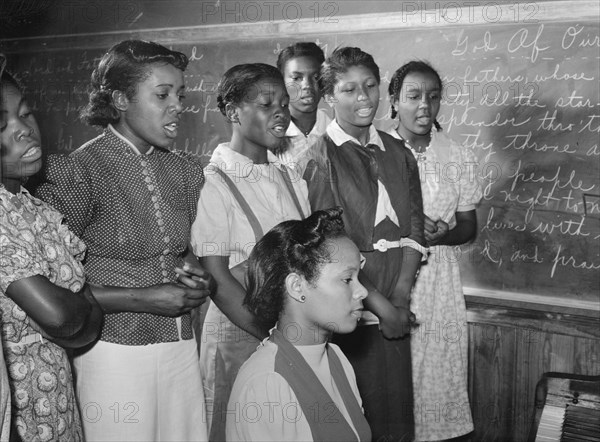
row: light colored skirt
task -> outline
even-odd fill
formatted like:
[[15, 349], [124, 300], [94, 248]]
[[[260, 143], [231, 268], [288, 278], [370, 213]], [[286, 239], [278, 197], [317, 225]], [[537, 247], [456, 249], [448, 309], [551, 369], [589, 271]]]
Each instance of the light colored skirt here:
[[204, 398], [196, 342], [192, 339], [142, 346], [129, 346], [98, 341], [88, 352], [74, 358], [77, 394], [80, 406], [86, 441], [204, 441], [208, 440]]
[[234, 381], [241, 366], [256, 349], [260, 341], [231, 322], [212, 301], [208, 308], [203, 325], [200, 347], [200, 358], [204, 391], [207, 407], [207, 415], [210, 439], [213, 442], [225, 440], [225, 426], [228, 413], [227, 406]]

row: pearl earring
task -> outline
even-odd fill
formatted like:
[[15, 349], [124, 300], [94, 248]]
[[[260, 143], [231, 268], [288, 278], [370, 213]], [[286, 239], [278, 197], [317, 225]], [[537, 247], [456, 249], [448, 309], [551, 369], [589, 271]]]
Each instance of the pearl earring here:
[[306, 299], [306, 296], [305, 295], [301, 295], [300, 298], [300, 302], [304, 303]]

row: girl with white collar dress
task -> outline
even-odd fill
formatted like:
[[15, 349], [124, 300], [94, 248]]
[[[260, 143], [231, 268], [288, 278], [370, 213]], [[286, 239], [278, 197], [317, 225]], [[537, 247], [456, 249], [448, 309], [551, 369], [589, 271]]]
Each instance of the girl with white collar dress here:
[[328, 127], [326, 133], [312, 149], [305, 176], [308, 184], [311, 207], [316, 210], [337, 206], [344, 208], [343, 217], [347, 232], [367, 261], [361, 272], [361, 281], [370, 291], [365, 301], [366, 311], [356, 332], [334, 338], [354, 367], [367, 419], [373, 432], [373, 440], [410, 440], [413, 436], [413, 403], [410, 355], [410, 331], [415, 317], [410, 310], [410, 295], [419, 265], [426, 254], [421, 193], [416, 161], [404, 145], [389, 135], [376, 130], [372, 123], [379, 104], [379, 68], [371, 56], [357, 48], [337, 48], [322, 66], [321, 77], [325, 99], [335, 110], [335, 119]]
[[211, 299], [203, 325], [201, 344], [201, 358], [211, 440], [224, 440], [228, 401], [231, 389], [240, 366], [255, 350], [260, 340], [267, 335], [268, 328], [242, 305], [245, 294], [244, 281], [246, 261], [254, 245], [271, 227], [285, 220], [301, 219], [311, 214], [304, 180], [291, 180], [287, 170], [271, 152], [280, 145], [290, 121], [289, 98], [280, 72], [273, 66], [257, 63], [234, 66], [223, 75], [218, 92], [218, 107], [231, 124], [233, 130], [231, 141], [217, 146], [205, 171], [206, 181], [198, 202], [198, 213], [192, 228], [192, 242], [194, 253], [201, 258], [201, 263], [214, 277], [218, 286]]

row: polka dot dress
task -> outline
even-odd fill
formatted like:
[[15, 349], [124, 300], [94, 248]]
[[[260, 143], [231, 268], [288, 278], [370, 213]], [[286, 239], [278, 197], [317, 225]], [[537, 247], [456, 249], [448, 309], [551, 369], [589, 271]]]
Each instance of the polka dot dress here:
[[[85, 267], [87, 278], [93, 283], [123, 287], [141, 288], [176, 281], [175, 267], [182, 264], [180, 257], [189, 242], [190, 228], [195, 216], [200, 189], [204, 179], [200, 162], [191, 155], [179, 154], [155, 148], [142, 155], [109, 126], [102, 134], [68, 156], [50, 156], [46, 172], [46, 181], [38, 188], [38, 195], [63, 213], [70, 229], [80, 236], [88, 246]], [[124, 312], [106, 315], [100, 340], [126, 345], [143, 345], [180, 340], [175, 318], [145, 313]], [[193, 338], [190, 315], [185, 313], [182, 317], [181, 339]]]

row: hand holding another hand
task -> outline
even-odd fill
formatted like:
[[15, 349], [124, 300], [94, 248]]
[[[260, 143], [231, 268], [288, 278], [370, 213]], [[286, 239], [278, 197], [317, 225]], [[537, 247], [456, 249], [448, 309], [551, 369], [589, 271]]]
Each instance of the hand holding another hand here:
[[425, 215], [425, 219], [424, 228], [425, 238], [429, 246], [433, 246], [438, 244], [442, 238], [448, 234], [449, 229], [449, 225], [444, 221], [440, 219], [440, 220], [435, 221]]

